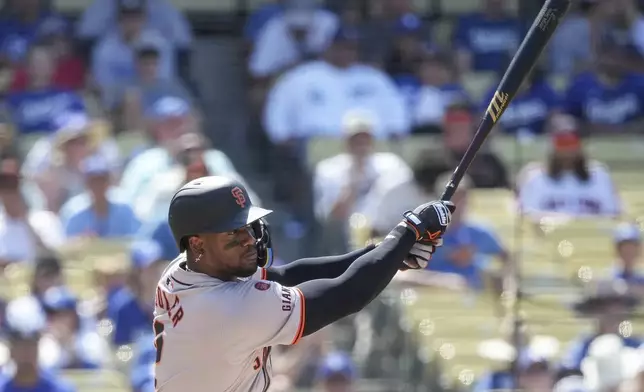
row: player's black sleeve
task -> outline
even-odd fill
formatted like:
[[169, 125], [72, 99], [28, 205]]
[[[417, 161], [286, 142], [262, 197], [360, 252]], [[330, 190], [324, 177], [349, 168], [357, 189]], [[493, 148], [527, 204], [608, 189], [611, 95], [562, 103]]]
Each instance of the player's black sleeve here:
[[411, 230], [403, 226], [397, 226], [378, 247], [362, 255], [339, 277], [332, 279], [321, 279], [309, 281], [296, 286], [301, 292], [305, 300], [304, 336], [309, 335], [342, 318], [359, 311], [372, 301], [388, 284], [394, 277], [404, 259], [411, 249], [415, 241], [415, 235]]
[[315, 279], [332, 279], [338, 277], [344, 273], [355, 260], [375, 248], [375, 245], [371, 245], [344, 255], [299, 259], [287, 265], [268, 268], [266, 277], [269, 280], [277, 282], [285, 286], [294, 286]]

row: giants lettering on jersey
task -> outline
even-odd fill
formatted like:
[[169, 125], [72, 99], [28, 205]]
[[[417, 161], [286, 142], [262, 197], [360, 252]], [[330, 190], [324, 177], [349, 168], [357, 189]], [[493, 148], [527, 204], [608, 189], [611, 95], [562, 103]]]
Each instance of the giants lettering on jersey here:
[[289, 313], [292, 309], [292, 297], [291, 292], [288, 288], [282, 287], [281, 291], [282, 297], [282, 310], [285, 311], [289, 311]]
[[156, 297], [155, 302], [158, 307], [167, 311], [168, 316], [171, 320], [174, 328], [180, 322], [184, 315], [184, 311], [180, 304], [177, 296], [172, 294], [167, 294], [162, 290], [158, 286], [156, 292]]

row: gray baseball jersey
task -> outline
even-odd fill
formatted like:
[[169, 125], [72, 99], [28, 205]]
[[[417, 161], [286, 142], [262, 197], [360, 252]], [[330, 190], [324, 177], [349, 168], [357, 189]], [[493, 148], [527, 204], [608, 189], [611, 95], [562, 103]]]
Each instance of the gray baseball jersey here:
[[302, 337], [304, 326], [304, 298], [298, 289], [285, 287], [275, 282], [265, 280], [266, 270], [260, 269], [249, 279], [233, 281], [222, 281], [204, 274], [188, 271], [185, 267], [186, 255], [181, 255], [170, 264], [161, 277], [156, 292], [154, 326], [157, 357], [155, 368], [155, 382], [157, 392], [264, 392], [268, 390], [271, 380], [271, 345], [295, 345]]

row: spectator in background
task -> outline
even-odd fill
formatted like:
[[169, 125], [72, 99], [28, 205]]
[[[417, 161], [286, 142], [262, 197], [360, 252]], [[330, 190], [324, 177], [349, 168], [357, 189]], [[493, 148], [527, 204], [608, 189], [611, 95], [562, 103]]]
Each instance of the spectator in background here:
[[614, 264], [613, 278], [623, 280], [628, 284], [641, 287], [633, 288], [641, 291], [644, 287], [644, 274], [638, 269], [638, 265], [641, 261], [642, 254], [641, 233], [638, 226], [630, 223], [622, 223], [614, 230], [614, 241], [617, 258]]
[[623, 73], [644, 73], [644, 17], [638, 7], [637, 0], [615, 0], [613, 1], [598, 1], [592, 16], [591, 33], [598, 43], [597, 48], [599, 52], [594, 55], [603, 57], [603, 61]]
[[[480, 224], [475, 223], [467, 219], [468, 207], [468, 193], [473, 185], [472, 180], [466, 176], [461, 182], [452, 199], [458, 210], [453, 214], [449, 232], [445, 234], [442, 251], [436, 254], [429, 265], [427, 270], [447, 274], [456, 274], [465, 278], [469, 286], [475, 290], [484, 290], [484, 278], [490, 266], [490, 262], [493, 257], [500, 259], [505, 266], [509, 266], [509, 255], [492, 230]], [[451, 172], [443, 174], [435, 183], [435, 194], [441, 194], [449, 180]]]
[[103, 238], [126, 238], [134, 236], [139, 229], [140, 223], [129, 204], [122, 199], [112, 187], [112, 174], [113, 170], [106, 159], [99, 154], [83, 159], [80, 170], [83, 175], [87, 191], [70, 199], [61, 209], [61, 217], [68, 238], [80, 237]]
[[130, 376], [130, 383], [132, 388], [132, 392], [156, 392], [154, 374], [157, 351], [154, 344], [155, 336], [151, 333], [138, 338], [134, 346], [135, 355]]
[[[151, 181], [158, 175], [168, 171], [179, 162], [179, 155], [183, 148], [182, 144], [176, 142], [185, 134], [198, 132], [197, 123], [194, 112], [189, 103], [180, 98], [168, 96], [158, 100], [146, 114], [148, 122], [148, 132], [153, 144], [137, 155], [126, 165], [120, 184], [124, 197], [134, 205], [138, 205], [139, 201], [150, 196], [145, 192]], [[221, 151], [214, 149], [208, 149], [204, 154], [204, 160], [210, 172], [242, 179], [240, 175], [236, 170], [227, 156]], [[256, 203], [256, 194], [247, 187], [251, 197]]]
[[[50, 17], [41, 24], [37, 32], [36, 42], [30, 50], [33, 54], [34, 46], [42, 51], [49, 50], [53, 67], [39, 66], [50, 73], [49, 68], [53, 68], [50, 83], [52, 87], [67, 90], [79, 90], [84, 87], [86, 75], [85, 63], [75, 54], [67, 21], [59, 17]], [[28, 90], [34, 83], [38, 85], [38, 72], [37, 59], [27, 60], [27, 67], [20, 65], [16, 68], [11, 87], [12, 91], [17, 92]], [[43, 54], [39, 63], [44, 63]]]
[[412, 166], [412, 177], [402, 182], [397, 185], [378, 190], [378, 194], [371, 199], [365, 213], [369, 225], [371, 229], [371, 237], [383, 237], [389, 232], [391, 227], [395, 226], [400, 219], [401, 214], [408, 210], [412, 210], [424, 201], [437, 199], [439, 195], [434, 194], [436, 181], [439, 176], [450, 169], [445, 163], [442, 156], [435, 156], [431, 150], [422, 150], [417, 156]]
[[132, 244], [131, 251], [132, 269], [129, 287], [121, 289], [113, 296], [108, 304], [108, 318], [113, 322], [112, 343], [116, 346], [130, 344], [138, 340], [141, 336], [150, 333], [153, 317], [154, 303], [157, 283], [162, 272], [167, 266], [167, 262], [161, 258], [161, 249], [158, 244], [152, 241], [137, 241]]
[[[454, 103], [468, 100], [468, 95], [461, 84], [457, 82], [452, 61], [444, 55], [437, 53], [428, 53], [422, 59], [419, 65], [417, 75], [418, 89], [412, 103], [411, 109], [414, 125], [413, 133], [423, 134], [428, 133], [441, 133], [441, 126], [447, 107]], [[400, 86], [400, 78], [398, 81]]]
[[32, 278], [30, 290], [30, 294], [34, 297], [41, 303], [43, 302], [44, 294], [49, 288], [64, 286], [63, 270], [60, 259], [52, 252], [39, 254], [35, 261], [34, 272]]
[[553, 118], [552, 148], [547, 164], [530, 163], [518, 174], [517, 187], [519, 206], [523, 213], [538, 219], [544, 214], [557, 213], [575, 216], [618, 216], [621, 212], [621, 202], [607, 167], [601, 163], [588, 159], [582, 147], [581, 140], [577, 132], [577, 125], [574, 119], [566, 115], [560, 115]]
[[76, 389], [52, 373], [41, 370], [39, 363], [39, 343], [46, 326], [46, 317], [39, 303], [32, 297], [22, 297], [12, 301], [7, 305], [6, 316], [7, 331], [11, 360], [11, 371], [0, 379], [0, 392], [22, 392], [26, 391], [37, 392], [43, 391], [54, 392], [72, 392]]
[[136, 201], [133, 206], [140, 220], [146, 222], [157, 222], [161, 220], [167, 220], [167, 214], [172, 198], [180, 187], [187, 183], [198, 178], [218, 174], [210, 172], [205, 160], [208, 149], [207, 141], [200, 135], [195, 133], [189, 133], [181, 136], [176, 142], [179, 146], [179, 151], [177, 157], [177, 163], [167, 170], [156, 174], [150, 182], [148, 187]]
[[589, 333], [583, 332], [572, 342], [562, 358], [562, 369], [580, 369], [583, 359], [587, 357], [591, 345], [596, 338], [606, 334], [614, 334], [620, 337], [625, 347], [636, 348], [642, 344], [642, 339], [634, 335], [624, 336], [620, 334], [620, 324], [624, 321], [630, 319], [635, 306], [638, 304], [638, 300], [629, 293], [626, 283], [622, 281], [599, 281], [588, 287], [584, 296], [573, 306], [578, 316], [592, 319], [593, 330]]
[[[447, 161], [450, 166], [455, 168], [471, 142], [476, 126], [473, 108], [467, 102], [457, 101], [447, 107], [443, 121], [443, 144], [435, 154], [447, 154]], [[495, 154], [484, 147], [476, 156], [468, 171], [473, 183], [476, 188], [504, 188], [509, 187], [509, 182], [507, 172], [503, 162]]]
[[554, 33], [548, 48], [549, 67], [548, 71], [555, 74], [570, 77], [576, 73], [585, 69], [591, 64], [592, 60], [593, 50], [591, 46], [591, 30], [589, 16], [592, 12], [597, 2], [596, 0], [584, 0], [577, 2], [571, 2], [571, 8], [565, 18], [557, 28]]
[[92, 70], [93, 76], [101, 90], [106, 91], [113, 86], [117, 86], [132, 82], [136, 77], [135, 55], [137, 48], [146, 47], [155, 47], [159, 55], [159, 63], [158, 78], [171, 78], [176, 77], [175, 68], [175, 49], [171, 41], [166, 40], [159, 31], [145, 27], [145, 0], [120, 0], [118, 8], [118, 28], [104, 36], [95, 47], [92, 56]]
[[47, 316], [48, 324], [46, 337], [50, 343], [49, 348], [41, 359], [41, 363], [48, 369], [54, 370], [71, 369], [97, 369], [103, 366], [109, 354], [108, 348], [105, 341], [95, 332], [95, 322], [89, 322], [81, 317], [78, 308], [78, 299], [66, 288], [61, 286], [48, 289], [42, 297], [43, 308]]
[[46, 208], [57, 213], [61, 206], [69, 199], [85, 191], [85, 184], [84, 177], [80, 170], [81, 162], [87, 157], [94, 154], [101, 154], [116, 172], [120, 167], [120, 163], [118, 147], [114, 140], [104, 135], [100, 135], [102, 122], [95, 120], [90, 120], [84, 112], [65, 112], [58, 114], [56, 122], [57, 126], [55, 131], [52, 135], [41, 138], [35, 143], [29, 152], [22, 168], [22, 173], [25, 178], [37, 186], [46, 198]]
[[510, 60], [518, 48], [522, 37], [522, 29], [519, 20], [515, 17], [510, 15], [506, 7], [506, 0], [480, 0], [482, 4], [482, 12], [461, 16], [454, 29], [453, 44], [457, 51], [457, 67], [462, 74], [471, 71], [484, 71], [499, 72], [509, 64]]
[[17, 64], [23, 61], [28, 52], [29, 48], [34, 40], [41, 25], [51, 17], [57, 17], [48, 8], [43, 6], [43, 0], [8, 0], [6, 12], [0, 21], [0, 50], [3, 56], [7, 57], [12, 63]]
[[[406, 163], [394, 153], [374, 153], [374, 122], [367, 113], [349, 112], [345, 118], [343, 127], [346, 135], [345, 144], [346, 152], [326, 159], [316, 165], [314, 177], [314, 191], [315, 209], [318, 220], [325, 226], [325, 233], [338, 235], [338, 237], [330, 239], [329, 247], [335, 244], [347, 245], [351, 234], [348, 230], [349, 220], [354, 213], [363, 214], [370, 198], [374, 198], [379, 189], [393, 186], [412, 177], [412, 172]], [[347, 251], [347, 247], [341, 247], [332, 253], [343, 253]]]
[[248, 43], [252, 45], [257, 39], [260, 33], [269, 21], [283, 12], [285, 7], [284, 5], [285, 1], [283, 0], [266, 0], [255, 10], [251, 14], [246, 21], [244, 29], [244, 37]]
[[403, 99], [390, 78], [379, 70], [357, 62], [357, 47], [359, 38], [357, 31], [343, 28], [338, 31], [330, 48], [326, 51], [322, 60], [309, 62], [299, 66], [286, 73], [274, 86], [268, 98], [265, 114], [265, 127], [270, 139], [277, 145], [301, 141], [313, 136], [327, 136], [336, 137], [341, 135], [343, 117], [347, 111], [356, 108], [372, 111], [374, 116], [373, 133], [377, 138], [406, 134], [409, 129], [409, 123]]
[[350, 356], [343, 352], [332, 352], [322, 359], [318, 370], [317, 379], [320, 390], [324, 392], [351, 392], [355, 390], [353, 385], [357, 375], [357, 371], [353, 362]]
[[133, 79], [114, 86], [109, 86], [104, 92], [104, 103], [114, 114], [123, 114], [122, 123], [124, 131], [143, 129], [144, 125], [143, 114], [150, 111], [158, 101], [168, 96], [180, 98], [185, 101], [191, 103], [192, 97], [188, 89], [179, 79], [171, 78], [165, 78], [160, 75], [160, 53], [156, 45], [142, 43], [136, 47], [136, 73]]
[[[545, 133], [548, 121], [560, 108], [560, 99], [557, 94], [545, 78], [545, 74], [539, 69], [535, 69], [525, 81], [521, 85], [516, 95], [506, 109], [496, 125], [505, 133], [527, 138]], [[495, 89], [489, 91], [483, 103], [482, 112], [486, 110], [496, 91]]]
[[507, 371], [503, 371], [493, 372], [482, 377], [475, 386], [473, 392], [489, 392], [499, 390], [545, 391], [550, 391], [554, 382], [554, 370], [548, 358], [538, 354], [529, 348], [526, 348], [520, 351], [516, 366], [518, 371], [518, 385], [516, 386], [514, 375]]
[[330, 12], [316, 7], [315, 0], [288, 0], [284, 11], [270, 20], [259, 33], [250, 59], [249, 68], [251, 75], [256, 78], [265, 78], [275, 76], [288, 68], [296, 65], [302, 61], [312, 60], [325, 51], [330, 44], [334, 33], [338, 29], [339, 23], [337, 16]]
[[32, 263], [37, 260], [38, 253], [56, 249], [64, 243], [65, 237], [61, 224], [56, 215], [51, 212], [34, 208], [30, 208], [22, 192], [29, 188], [23, 188], [19, 173], [20, 163], [16, 157], [4, 157], [0, 162], [0, 201], [3, 207], [0, 216], [0, 268], [10, 263], [21, 262]]
[[389, 55], [385, 60], [384, 68], [389, 75], [396, 79], [402, 77], [414, 75], [423, 53], [428, 45], [428, 37], [423, 36], [423, 28], [422, 21], [415, 14], [406, 14], [395, 24], [394, 31], [394, 38], [393, 47]]
[[564, 111], [574, 116], [584, 124], [584, 130], [591, 134], [606, 133], [615, 134], [627, 132], [640, 132], [644, 113], [644, 77], [638, 74], [625, 72], [622, 66], [614, 62], [613, 56], [615, 56], [613, 49], [606, 47], [597, 56], [593, 71], [582, 73], [572, 81], [565, 96], [563, 107]]
[[121, 22], [119, 13], [127, 4], [135, 4], [142, 9], [145, 28], [160, 32], [165, 40], [167, 40], [181, 51], [189, 50], [193, 39], [191, 26], [185, 16], [168, 0], [95, 0], [83, 13], [77, 27], [77, 34], [82, 40], [95, 41], [119, 30]]
[[[364, 60], [368, 63], [378, 67], [384, 67], [387, 61], [395, 50], [397, 38], [399, 38], [402, 29], [409, 31], [409, 26], [416, 26], [412, 28], [415, 36], [421, 38], [421, 42], [428, 43], [431, 37], [431, 27], [420, 20], [418, 15], [414, 12], [412, 2], [408, 0], [383, 0], [381, 1], [371, 1], [367, 2], [370, 16], [362, 30], [364, 34]], [[421, 26], [417, 27], [417, 22], [421, 22]]]
[[51, 133], [55, 131], [57, 126], [56, 121], [60, 113], [70, 111], [85, 111], [85, 106], [82, 96], [76, 92], [60, 84], [56, 74], [57, 60], [51, 45], [39, 44], [32, 47], [27, 58], [25, 83], [24, 88], [13, 92], [8, 95], [6, 104], [15, 126], [21, 134], [36, 133]]

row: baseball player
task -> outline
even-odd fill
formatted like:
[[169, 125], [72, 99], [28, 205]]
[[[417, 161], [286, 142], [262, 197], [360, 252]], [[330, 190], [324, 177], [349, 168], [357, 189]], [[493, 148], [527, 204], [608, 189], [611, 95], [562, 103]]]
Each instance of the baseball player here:
[[450, 221], [454, 205], [448, 202], [431, 202], [407, 212], [381, 243], [345, 255], [299, 260], [282, 267], [270, 268], [272, 257], [271, 242], [264, 218], [273, 211], [253, 206], [243, 185], [235, 180], [214, 176], [196, 179], [183, 186], [173, 197], [169, 210], [169, 224], [181, 253], [164, 272], [157, 287], [154, 323], [156, 355], [155, 385], [158, 392], [266, 392], [271, 384], [271, 347], [275, 345], [294, 345], [301, 339], [344, 317], [359, 311], [374, 299], [388, 284], [399, 269], [425, 268]]

